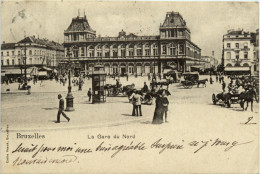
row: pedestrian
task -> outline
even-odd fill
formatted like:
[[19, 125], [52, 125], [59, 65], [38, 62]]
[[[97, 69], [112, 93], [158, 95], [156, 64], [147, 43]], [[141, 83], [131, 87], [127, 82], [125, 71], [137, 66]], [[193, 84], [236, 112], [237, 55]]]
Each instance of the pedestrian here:
[[87, 94], [89, 98], [89, 103], [91, 100], [91, 95], [92, 97], [91, 89], [90, 87]]
[[224, 93], [226, 85], [225, 81], [224, 80], [222, 83], [222, 89]]
[[126, 77], [128, 82], [129, 75], [127, 73]]
[[148, 75], [148, 81], [150, 81], [151, 77], [149, 72]]
[[165, 90], [163, 90], [162, 95], [162, 104], [163, 102], [162, 111], [162, 115], [165, 115], [165, 122], [168, 122], [167, 118], [167, 114], [169, 102], [167, 96], [166, 98]]
[[216, 82], [218, 82], [218, 75], [216, 73]]
[[210, 84], [213, 84], [212, 76], [210, 76]]
[[[141, 107], [142, 97], [140, 93], [141, 92], [135, 92], [133, 96], [132, 97], [132, 98], [134, 102], [134, 109], [136, 114], [136, 116], [142, 116], [142, 112]], [[133, 115], [132, 113], [132, 116], [134, 116], [135, 114]]]
[[59, 109], [57, 115], [57, 122], [55, 123], [60, 123], [60, 116], [61, 114], [66, 118], [69, 123], [70, 119], [64, 112], [64, 100], [62, 99], [62, 95], [60, 94], [58, 95], [59, 103]]
[[142, 89], [143, 92], [146, 93], [150, 90], [149, 89], [145, 81], [144, 84], [144, 85]]
[[131, 102], [133, 106], [132, 112], [132, 116], [135, 116], [136, 111], [135, 113], [136, 110], [135, 106], [135, 102], [136, 102], [134, 98], [133, 98], [136, 93], [136, 91], [134, 88], [133, 92], [129, 98], [129, 99]]
[[[136, 102], [135, 104], [136, 112], [136, 116], [142, 116], [142, 111], [141, 107], [142, 99], [143, 99], [141, 95], [141, 92], [137, 92], [134, 97]], [[139, 109], [139, 113], [138, 111]]]
[[156, 100], [156, 104], [153, 118], [152, 124], [162, 124], [163, 122], [163, 101], [161, 96], [159, 96], [161, 95], [157, 96]]

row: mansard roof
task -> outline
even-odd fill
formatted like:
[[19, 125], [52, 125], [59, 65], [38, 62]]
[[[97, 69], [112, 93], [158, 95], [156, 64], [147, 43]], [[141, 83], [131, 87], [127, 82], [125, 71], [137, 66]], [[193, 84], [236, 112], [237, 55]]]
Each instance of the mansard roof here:
[[81, 17], [77, 16], [79, 17], [73, 18], [71, 23], [65, 32], [71, 32], [80, 31], [84, 31], [95, 32], [90, 26], [86, 17], [87, 16]]
[[178, 12], [167, 12], [166, 17], [163, 24], [162, 23], [161, 27], [186, 27], [186, 23], [184, 19], [182, 17]]

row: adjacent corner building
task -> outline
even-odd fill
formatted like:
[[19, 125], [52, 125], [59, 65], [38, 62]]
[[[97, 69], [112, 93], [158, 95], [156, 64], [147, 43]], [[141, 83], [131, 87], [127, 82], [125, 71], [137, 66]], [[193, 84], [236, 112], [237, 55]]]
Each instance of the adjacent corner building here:
[[228, 30], [227, 35], [226, 33], [223, 37], [223, 53], [222, 63], [226, 70], [227, 69], [231, 69], [239, 71], [250, 71], [252, 75], [253, 74], [258, 75], [259, 71], [259, 62], [258, 64], [259, 58], [259, 31], [253, 32], [246, 32], [242, 30], [244, 29], [239, 29], [237, 30]]
[[[93, 70], [93, 66], [98, 63], [102, 63], [104, 65], [106, 74], [137, 75], [145, 75], [149, 73], [162, 73], [167, 66], [182, 72], [190, 71], [189, 61], [198, 61], [201, 57], [201, 49], [196, 44], [191, 41], [191, 32], [181, 14], [177, 12], [167, 12], [163, 23], [159, 26], [159, 35], [141, 36], [136, 35], [133, 33], [127, 33], [123, 30], [120, 31], [116, 37], [106, 37], [96, 36], [96, 31], [92, 29], [85, 15], [82, 17], [78, 16], [72, 19], [72, 21], [68, 28], [64, 32], [64, 38], [65, 60], [69, 59], [73, 62], [72, 65], [74, 73], [83, 73], [91, 74]], [[66, 61], [64, 61], [64, 70], [66, 65]]]

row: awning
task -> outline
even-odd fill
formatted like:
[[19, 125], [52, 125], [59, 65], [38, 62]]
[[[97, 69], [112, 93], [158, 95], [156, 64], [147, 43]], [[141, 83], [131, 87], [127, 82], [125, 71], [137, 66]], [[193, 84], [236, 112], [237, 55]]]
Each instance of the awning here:
[[250, 67], [225, 67], [225, 71], [250, 71]]
[[[17, 74], [21, 74], [21, 69], [7, 69], [6, 71], [5, 69], [5, 74], [7, 75], [14, 74], [12, 75]], [[29, 68], [27, 69], [26, 70], [27, 74], [29, 74], [33, 71], [31, 70], [33, 69]], [[24, 69], [22, 69], [22, 74], [24, 74]]]
[[39, 69], [40, 71], [44, 70], [49, 71], [53, 71], [51, 68], [43, 67]]
[[191, 66], [192, 68], [203, 69], [204, 69], [204, 66], [198, 65], [194, 65], [196, 66]]

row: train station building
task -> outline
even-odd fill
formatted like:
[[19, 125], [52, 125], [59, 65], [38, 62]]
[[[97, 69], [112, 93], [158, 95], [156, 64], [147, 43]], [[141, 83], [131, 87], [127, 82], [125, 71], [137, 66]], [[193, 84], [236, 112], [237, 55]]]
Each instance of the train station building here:
[[[167, 12], [164, 21], [160, 26], [158, 35], [146, 36], [138, 36], [132, 33], [126, 33], [123, 29], [119, 32], [117, 37], [106, 37], [96, 36], [96, 31], [92, 29], [85, 15], [82, 17], [78, 16], [72, 19], [72, 22], [64, 32], [64, 38], [65, 60], [71, 59], [72, 63], [72, 68], [73, 72], [91, 74], [93, 71], [93, 66], [98, 63], [102, 63], [104, 65], [106, 74], [137, 75], [146, 75], [149, 73], [163, 73], [165, 69], [170, 68], [181, 72], [190, 71], [190, 67], [189, 65], [201, 58], [201, 49], [196, 44], [191, 41], [191, 32], [187, 26], [185, 21], [179, 12]], [[66, 69], [67, 60], [63, 62], [64, 69]]]

